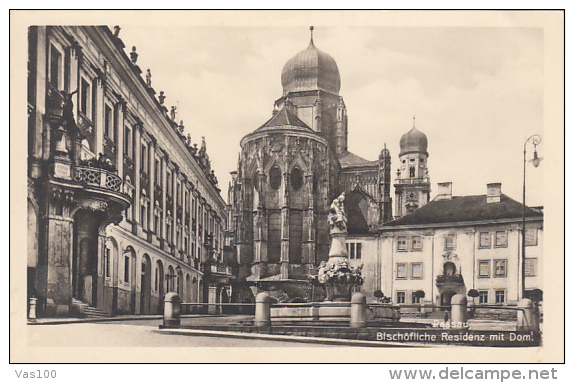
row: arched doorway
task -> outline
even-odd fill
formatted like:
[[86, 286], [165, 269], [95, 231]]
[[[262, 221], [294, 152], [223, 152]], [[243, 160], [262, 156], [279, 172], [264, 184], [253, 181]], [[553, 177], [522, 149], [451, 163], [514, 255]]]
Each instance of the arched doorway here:
[[74, 242], [72, 260], [72, 297], [91, 306], [97, 306], [97, 252], [98, 248], [97, 241], [97, 231], [94, 224], [95, 221], [86, 210], [79, 210], [74, 216]]
[[[216, 296], [216, 303], [229, 303], [229, 297], [226, 288], [227, 287], [223, 284], [221, 283], [217, 285]], [[216, 312], [219, 314], [223, 313], [224, 314], [230, 313], [229, 312], [229, 307], [227, 306], [217, 306], [217, 308]]]
[[[123, 282], [130, 287], [129, 307], [127, 309], [128, 313], [135, 314], [136, 312], [136, 301], [137, 297], [136, 288], [137, 283], [136, 276], [137, 278], [136, 261], [136, 252], [132, 246], [127, 246], [123, 253], [122, 259], [123, 269], [122, 276], [123, 274]], [[120, 311], [126, 311], [126, 308], [120, 308]]]
[[151, 313], [151, 262], [150, 258], [148, 254], [144, 254], [142, 258], [141, 265], [141, 281], [140, 304], [140, 314], [147, 314]]
[[164, 281], [164, 271], [162, 262], [159, 259], [156, 263], [155, 276], [155, 290], [158, 295], [158, 302], [159, 300], [157, 312], [161, 314], [163, 313], [164, 301], [165, 292]]

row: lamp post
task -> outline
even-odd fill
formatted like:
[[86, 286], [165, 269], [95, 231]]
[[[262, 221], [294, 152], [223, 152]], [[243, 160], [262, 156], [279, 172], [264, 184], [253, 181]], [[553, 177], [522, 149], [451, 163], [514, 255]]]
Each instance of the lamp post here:
[[527, 164], [526, 154], [527, 144], [531, 142], [534, 148], [532, 163], [534, 167], [538, 167], [540, 164], [540, 159], [536, 150], [537, 145], [541, 143], [541, 138], [538, 134], [534, 134], [527, 139], [524, 144], [523, 157], [523, 180], [522, 221], [521, 261], [521, 282], [522, 286], [521, 291], [521, 298], [525, 298], [526, 296], [525, 276], [526, 266], [526, 256], [525, 252], [526, 246], [526, 240], [525, 236], [526, 232], [526, 162]]
[[[166, 280], [167, 278], [168, 286], [168, 290], [170, 286], [170, 281], [173, 277], [174, 278], [178, 277], [180, 272], [181, 272], [181, 267], [178, 265], [176, 268], [176, 274], [172, 274], [168, 273], [165, 275]], [[167, 291], [170, 292], [172, 291]]]

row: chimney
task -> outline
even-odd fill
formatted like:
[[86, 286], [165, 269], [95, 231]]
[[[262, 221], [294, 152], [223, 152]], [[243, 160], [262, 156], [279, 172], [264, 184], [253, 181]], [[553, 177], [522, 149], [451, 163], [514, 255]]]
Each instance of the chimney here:
[[452, 182], [441, 182], [443, 183], [438, 183], [438, 193], [434, 200], [451, 200], [452, 198]]
[[487, 203], [496, 203], [500, 202], [501, 190], [501, 183], [490, 183], [488, 184], [487, 185]]

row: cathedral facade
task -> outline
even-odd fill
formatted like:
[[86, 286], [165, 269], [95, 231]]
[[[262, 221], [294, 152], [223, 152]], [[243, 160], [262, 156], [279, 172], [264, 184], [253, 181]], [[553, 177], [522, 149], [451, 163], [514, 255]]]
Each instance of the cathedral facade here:
[[317, 266], [328, 258], [330, 240], [328, 230], [327, 217], [331, 200], [345, 191], [345, 206], [349, 218], [348, 229], [350, 235], [375, 235], [378, 227], [393, 218], [390, 192], [391, 180], [391, 155], [385, 144], [378, 159], [370, 161], [348, 151], [348, 118], [344, 98], [340, 95], [341, 79], [337, 64], [331, 56], [315, 47], [312, 34], [308, 47], [286, 62], [281, 74], [283, 93], [274, 103], [272, 117], [260, 127], [243, 138], [237, 167], [229, 191], [230, 215], [230, 232], [239, 267], [235, 300], [248, 302], [258, 291], [267, 290], [279, 301], [316, 299], [314, 288], [308, 282], [308, 276], [316, 274]]

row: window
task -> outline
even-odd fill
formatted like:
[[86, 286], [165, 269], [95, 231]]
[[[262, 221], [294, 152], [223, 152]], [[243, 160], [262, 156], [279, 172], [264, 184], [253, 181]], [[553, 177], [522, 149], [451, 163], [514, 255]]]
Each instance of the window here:
[[413, 236], [412, 239], [412, 247], [411, 245], [412, 251], [422, 251], [422, 240], [421, 236]]
[[407, 264], [403, 264], [397, 264], [396, 267], [396, 279], [406, 279], [407, 277]]
[[171, 174], [168, 170], [167, 172], [167, 188], [166, 186], [167, 191], [167, 195], [171, 195], [172, 185], [171, 178]]
[[127, 254], [124, 258], [124, 282], [126, 283], [130, 283], [130, 256], [128, 255]]
[[147, 172], [148, 167], [147, 152], [147, 147], [146, 145], [142, 143], [141, 150], [141, 169], [143, 172]]
[[294, 190], [299, 190], [301, 187], [303, 183], [303, 175], [301, 170], [297, 167], [296, 167], [292, 170], [291, 175], [291, 186], [292, 186]]
[[89, 82], [83, 78], [81, 79], [80, 94], [80, 110], [85, 116], [89, 118], [90, 116], [90, 109], [91, 104], [90, 103], [91, 99], [90, 86]]
[[494, 276], [502, 278], [507, 276], [507, 261], [505, 260], [495, 260], [494, 263]]
[[111, 260], [111, 250], [110, 248], [106, 248], [105, 250], [104, 273], [105, 278], [110, 278], [111, 274], [110, 270]]
[[49, 80], [50, 84], [54, 86], [57, 90], [61, 90], [60, 87], [61, 74], [62, 62], [62, 56], [60, 52], [51, 44], [50, 55], [50, 66], [49, 70], [50, 76]]
[[281, 172], [279, 168], [275, 167], [270, 170], [269, 175], [269, 183], [271, 188], [275, 190], [279, 189], [281, 185]]
[[488, 304], [488, 290], [480, 290], [478, 291], [479, 295], [478, 297], [479, 299], [479, 304]]
[[155, 184], [160, 185], [162, 184], [161, 175], [161, 164], [159, 159], [157, 158], [155, 159], [154, 168], [154, 174]]
[[109, 105], [105, 104], [104, 125], [104, 131], [105, 135], [108, 139], [113, 140], [113, 115], [112, 110]]
[[528, 246], [536, 246], [537, 244], [537, 235], [538, 229], [534, 228], [535, 229], [526, 229], [525, 234], [525, 245]]
[[508, 239], [507, 232], [505, 231], [497, 231], [496, 234], [495, 247], [507, 247], [508, 245]]
[[406, 292], [402, 291], [397, 291], [396, 294], [396, 303], [398, 304], [402, 304], [406, 303]]
[[423, 277], [423, 264], [421, 263], [412, 263], [411, 266], [411, 278], [414, 279], [422, 279]]
[[132, 158], [133, 153], [132, 152], [132, 147], [133, 143], [132, 136], [132, 132], [130, 128], [126, 125], [125, 127], [124, 144], [124, 153], [128, 158]]
[[447, 234], [445, 238], [445, 250], [455, 250], [456, 248], [456, 238], [455, 234]]
[[490, 248], [491, 246], [491, 236], [489, 232], [482, 232], [480, 233], [479, 244], [479, 248], [481, 249]]
[[506, 294], [506, 290], [504, 289], [498, 289], [496, 290], [495, 291], [495, 303], [497, 304], [501, 304], [505, 303]]
[[269, 215], [268, 220], [268, 263], [279, 263], [280, 259], [281, 247], [281, 217], [280, 213], [273, 212]]
[[397, 241], [397, 251], [406, 251], [407, 249], [407, 237], [405, 236], [398, 236]]
[[526, 258], [525, 261], [525, 277], [536, 277], [537, 275], [537, 258]]
[[409, 174], [411, 178], [414, 177], [415, 177], [415, 168], [416, 167], [412, 166], [409, 168], [410, 172]]
[[411, 303], [413, 304], [417, 304], [421, 303], [421, 298], [420, 296], [415, 293], [417, 292], [412, 292], [411, 297]]
[[361, 259], [362, 244], [360, 243], [350, 242], [352, 243], [347, 243], [347, 250], [350, 259]]
[[490, 276], [490, 260], [479, 260], [478, 263], [478, 277], [481, 278], [489, 278]]

